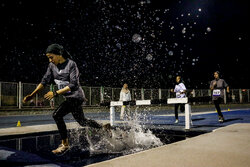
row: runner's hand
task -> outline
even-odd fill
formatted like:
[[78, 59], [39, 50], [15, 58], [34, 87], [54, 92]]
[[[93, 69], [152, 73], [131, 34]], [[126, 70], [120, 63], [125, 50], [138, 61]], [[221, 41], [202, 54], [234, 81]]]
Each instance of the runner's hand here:
[[54, 97], [54, 93], [51, 91], [48, 92], [48, 93], [44, 95], [44, 98], [48, 100], [50, 100]]
[[24, 103], [25, 103], [31, 100], [33, 97], [32, 95], [28, 95], [24, 97], [23, 102]]

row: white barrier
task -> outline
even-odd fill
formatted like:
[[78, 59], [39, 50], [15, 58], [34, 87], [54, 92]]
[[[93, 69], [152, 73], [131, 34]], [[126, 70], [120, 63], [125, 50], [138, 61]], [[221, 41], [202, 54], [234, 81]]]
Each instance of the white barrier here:
[[116, 107], [112, 106], [110, 108], [110, 124], [112, 127], [115, 123], [115, 108]]
[[[123, 106], [123, 101], [111, 101], [110, 104], [110, 124], [111, 126], [115, 125], [115, 107], [118, 106]], [[136, 103], [136, 105], [151, 105], [151, 100], [137, 100]]]
[[136, 105], [151, 105], [151, 100], [137, 100], [136, 103]]
[[123, 102], [121, 101], [111, 101], [110, 104], [111, 107], [118, 106], [122, 106], [123, 104]]
[[191, 106], [192, 105], [188, 104], [188, 99], [187, 97], [185, 98], [168, 98], [168, 104], [185, 104], [185, 129], [187, 129], [187, 130], [191, 128], [192, 121], [191, 120]]
[[170, 104], [176, 104], [181, 103], [185, 104], [188, 103], [188, 98], [187, 97], [185, 98], [168, 98], [167, 103]]
[[191, 119], [191, 105], [189, 104], [185, 104], [185, 129], [190, 129], [191, 127], [192, 122]]
[[[188, 105], [188, 98], [169, 98], [167, 101], [168, 104], [185, 104], [185, 129], [190, 129], [191, 127], [191, 107], [189, 103]], [[124, 105], [122, 101], [111, 101], [110, 104], [110, 122], [111, 126], [115, 125], [115, 107], [118, 106], [122, 106]], [[135, 104], [138, 105], [151, 105], [152, 103], [152, 101], [150, 100], [137, 100]]]

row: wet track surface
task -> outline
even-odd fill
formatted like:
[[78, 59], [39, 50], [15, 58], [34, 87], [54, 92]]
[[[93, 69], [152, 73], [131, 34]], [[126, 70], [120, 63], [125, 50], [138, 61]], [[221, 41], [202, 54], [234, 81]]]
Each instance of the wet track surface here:
[[[52, 113], [48, 115], [30, 115], [8, 116], [0, 116], [0, 128], [16, 127], [18, 121], [20, 121], [22, 126], [42, 125], [47, 124], [53, 124], [55, 123], [52, 117]], [[158, 111], [149, 111], [151, 110], [143, 111], [138, 110], [138, 113], [141, 114], [141, 119], [142, 123], [146, 124], [165, 125], [173, 125], [174, 119], [173, 112], [172, 110]], [[194, 125], [201, 126], [205, 125], [209, 126], [213, 125], [218, 126], [222, 125], [218, 123], [217, 114], [215, 111], [205, 115], [202, 113], [208, 110], [204, 109], [199, 109], [200, 115], [196, 115], [197, 110], [192, 110], [193, 115], [192, 118]], [[248, 111], [242, 110], [244, 112], [239, 112], [238, 113], [236, 109], [234, 112], [224, 112], [225, 118], [227, 119], [223, 126], [231, 123], [232, 122], [243, 122], [248, 121], [248, 117], [245, 117], [244, 114], [248, 114]], [[85, 116], [90, 119], [99, 120], [110, 120], [110, 112], [96, 112], [88, 113], [90, 112], [86, 113], [85, 112]], [[71, 114], [69, 114], [64, 117], [65, 123], [72, 122], [76, 122]], [[176, 126], [180, 125], [184, 125], [184, 117], [180, 115], [180, 123]], [[119, 117], [120, 112], [116, 112], [116, 120], [120, 120]]]
[[[218, 123], [218, 117], [216, 112], [205, 113], [203, 112], [193, 114], [192, 119], [193, 124], [191, 130], [187, 131], [184, 130], [185, 123], [183, 113], [180, 114], [179, 119], [180, 120], [178, 124], [174, 123], [175, 119], [173, 113], [170, 111], [158, 111], [150, 112], [148, 111], [144, 112], [138, 111], [139, 115], [137, 115], [136, 126], [141, 125], [141, 130], [136, 129], [131, 132], [143, 132], [141, 134], [146, 135], [148, 129], [157, 137], [158, 137], [163, 144], [168, 144], [206, 133], [218, 128], [237, 123], [250, 123], [250, 109], [242, 109], [240, 110], [224, 111], [225, 123]], [[63, 156], [55, 156], [48, 151], [56, 147], [60, 143], [60, 138], [57, 132], [52, 132], [54, 133], [38, 136], [33, 136], [22, 138], [22, 148], [24, 152], [20, 154], [25, 154], [28, 152], [38, 155], [43, 158], [48, 162], [59, 164], [61, 163], [67, 166], [81, 166], [103, 161], [128, 154], [152, 148], [153, 147], [142, 147], [142, 150], [126, 150], [128, 147], [118, 151], [99, 150], [91, 151], [89, 149], [90, 145], [86, 138], [87, 133], [78, 129], [77, 131], [71, 130], [70, 135], [72, 140], [76, 138], [80, 139], [79, 141], [70, 141], [73, 143], [71, 150]], [[32, 115], [28, 116], [5, 116], [0, 117], [0, 128], [15, 127], [17, 120], [20, 120], [23, 126], [53, 124], [55, 123], [51, 115]], [[98, 120], [109, 120], [109, 112], [101, 112], [97, 113], [85, 113], [86, 117]], [[122, 131], [127, 132], [130, 130], [127, 125], [127, 122], [116, 124], [116, 128], [121, 128]], [[65, 122], [75, 122], [71, 114], [70, 114], [65, 117]], [[35, 145], [37, 138], [39, 142], [37, 145], [38, 151], [34, 148], [30, 147], [30, 143]], [[54, 136], [54, 144], [51, 146], [48, 142], [51, 136]], [[124, 144], [124, 138], [118, 139], [118, 143], [120, 141]], [[119, 113], [116, 113], [116, 120], [119, 120]], [[106, 145], [98, 143], [101, 149]], [[98, 139], [94, 137], [91, 141], [94, 142]], [[2, 146], [4, 144], [8, 145], [8, 142], [2, 142]], [[9, 164], [8, 160], [3, 163]]]

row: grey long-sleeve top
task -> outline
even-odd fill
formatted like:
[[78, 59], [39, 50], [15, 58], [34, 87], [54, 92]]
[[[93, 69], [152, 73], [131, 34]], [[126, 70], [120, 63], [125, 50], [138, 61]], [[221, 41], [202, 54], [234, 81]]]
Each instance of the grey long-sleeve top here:
[[75, 98], [80, 100], [84, 100], [85, 96], [84, 92], [80, 85], [79, 78], [79, 71], [75, 62], [69, 59], [67, 59], [64, 63], [56, 65], [52, 63], [49, 64], [46, 72], [42, 79], [41, 84], [45, 86], [45, 85], [55, 82], [58, 87], [58, 89], [61, 89], [67, 86], [72, 90], [62, 95], [66, 97], [67, 98]]
[[224, 90], [228, 85], [225, 81], [224, 79], [220, 79], [216, 80], [217, 79], [213, 80], [212, 80], [210, 84], [210, 88], [214, 87], [213, 86], [213, 82], [216, 82], [216, 86], [215, 84], [212, 94], [212, 100], [217, 100], [219, 98], [224, 98]]

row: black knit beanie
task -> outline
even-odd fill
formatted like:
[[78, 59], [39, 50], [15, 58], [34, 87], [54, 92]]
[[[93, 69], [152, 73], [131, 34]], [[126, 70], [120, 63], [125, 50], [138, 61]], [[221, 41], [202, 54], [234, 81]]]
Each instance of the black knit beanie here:
[[55, 54], [58, 55], [63, 55], [64, 51], [64, 50], [63, 46], [62, 46], [58, 44], [51, 44], [51, 46], [50, 44], [46, 50], [46, 54], [49, 53]]

